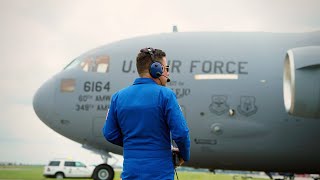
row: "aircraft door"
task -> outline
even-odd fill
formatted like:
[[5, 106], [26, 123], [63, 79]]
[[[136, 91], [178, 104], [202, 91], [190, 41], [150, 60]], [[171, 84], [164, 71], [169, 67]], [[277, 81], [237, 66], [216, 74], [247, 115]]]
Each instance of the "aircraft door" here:
[[72, 78], [62, 78], [57, 81], [58, 84], [55, 90], [55, 95], [54, 99], [55, 103], [54, 110], [55, 117], [53, 121], [52, 120], [52, 125], [56, 128], [60, 128], [70, 124], [73, 117], [72, 117], [75, 111], [80, 110], [78, 109], [82, 108], [77, 106], [77, 101], [78, 99], [76, 90], [79, 89], [79, 82], [76, 81], [76, 79], [71, 77]]

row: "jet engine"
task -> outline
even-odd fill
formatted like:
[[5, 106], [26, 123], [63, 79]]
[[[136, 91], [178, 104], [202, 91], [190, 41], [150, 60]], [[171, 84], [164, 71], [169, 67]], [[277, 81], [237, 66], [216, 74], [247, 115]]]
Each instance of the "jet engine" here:
[[311, 118], [320, 118], [320, 46], [311, 46], [305, 47], [296, 48], [288, 50], [285, 58], [284, 65], [283, 84], [284, 102], [286, 111], [290, 114], [296, 116]]

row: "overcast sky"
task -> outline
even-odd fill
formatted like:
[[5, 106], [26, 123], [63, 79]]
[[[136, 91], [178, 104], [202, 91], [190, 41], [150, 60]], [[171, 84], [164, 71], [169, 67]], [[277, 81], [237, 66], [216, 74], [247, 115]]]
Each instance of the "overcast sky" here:
[[1, 87], [0, 92], [0, 162], [4, 161], [30, 163], [46, 163], [49, 159], [57, 157], [71, 157], [91, 163], [102, 160], [98, 156], [82, 148], [80, 144], [74, 142], [56, 133], [41, 122], [33, 111], [32, 99], [35, 92], [43, 83], [56, 73], [62, 70], [72, 59], [93, 48], [118, 40], [137, 36], [171, 32], [173, 25], [178, 25], [179, 31], [249, 31], [282, 32], [299, 32], [320, 30], [320, 0], [197, 0], [164, 0], [160, 1], [140, 0], [95, 1], [73, 0], [0, 0], [0, 53], [1, 57], [0, 78]]

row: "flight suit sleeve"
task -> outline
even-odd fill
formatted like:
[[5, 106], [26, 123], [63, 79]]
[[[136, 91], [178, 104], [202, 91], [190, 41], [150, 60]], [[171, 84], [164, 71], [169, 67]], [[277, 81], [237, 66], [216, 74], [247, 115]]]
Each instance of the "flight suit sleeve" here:
[[183, 115], [180, 107], [177, 101], [175, 94], [171, 91], [167, 97], [169, 97], [168, 98], [165, 103], [165, 114], [171, 133], [172, 139], [174, 140], [178, 147], [181, 155], [184, 160], [184, 161], [188, 161], [190, 158], [190, 144], [189, 131], [186, 120], [185, 119]]
[[117, 117], [116, 112], [116, 99], [117, 95], [115, 94], [112, 98], [111, 102], [110, 107], [107, 114], [105, 123], [103, 129], [102, 128], [103, 134], [106, 140], [116, 145], [123, 147], [123, 138], [120, 127], [119, 126]]

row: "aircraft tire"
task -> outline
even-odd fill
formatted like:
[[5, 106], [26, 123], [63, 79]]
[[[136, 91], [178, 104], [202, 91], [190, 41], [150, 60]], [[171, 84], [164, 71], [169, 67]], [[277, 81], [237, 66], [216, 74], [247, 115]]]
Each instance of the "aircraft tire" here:
[[93, 174], [93, 179], [96, 180], [113, 180], [114, 176], [114, 171], [112, 167], [106, 164], [102, 164], [98, 166], [97, 166], [94, 171]]

